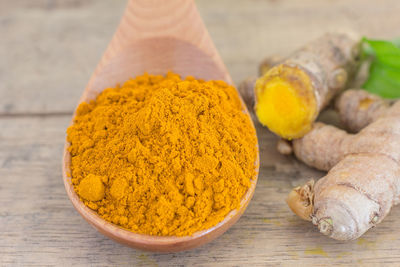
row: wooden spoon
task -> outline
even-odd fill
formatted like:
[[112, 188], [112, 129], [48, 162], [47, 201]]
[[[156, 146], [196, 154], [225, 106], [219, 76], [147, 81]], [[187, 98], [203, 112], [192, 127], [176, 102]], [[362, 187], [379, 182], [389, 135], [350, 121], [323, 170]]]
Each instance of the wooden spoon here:
[[[192, 0], [130, 0], [115, 34], [83, 93], [80, 102], [94, 99], [104, 89], [126, 81], [130, 78], [147, 72], [151, 74], [166, 74], [170, 69], [184, 77], [188, 75], [207, 80], [224, 80], [232, 85], [232, 81], [206, 29]], [[68, 195], [77, 211], [93, 226], [103, 234], [123, 244], [136, 248], [154, 251], [167, 252], [179, 251], [193, 248], [206, 243], [218, 237], [236, 222], [243, 213], [252, 197], [256, 185], [257, 175], [242, 200], [240, 209], [231, 211], [224, 220], [212, 228], [194, 233], [192, 236], [179, 237], [171, 236], [154, 236], [132, 233], [104, 220], [81, 202], [71, 183], [70, 173], [70, 155], [67, 149], [70, 143], [66, 142], [64, 149], [63, 168], [63, 174], [64, 184]], [[258, 155], [255, 164], [258, 173]], [[246, 107], [242, 103], [244, 111], [248, 114]]]

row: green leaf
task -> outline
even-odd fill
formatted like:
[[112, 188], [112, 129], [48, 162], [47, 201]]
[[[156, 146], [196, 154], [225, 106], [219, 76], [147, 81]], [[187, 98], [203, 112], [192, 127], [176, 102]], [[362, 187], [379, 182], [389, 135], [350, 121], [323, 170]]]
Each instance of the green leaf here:
[[386, 98], [400, 98], [400, 39], [392, 42], [379, 40], [370, 40], [363, 37], [363, 59], [372, 58], [372, 62], [370, 67], [368, 80], [364, 83], [363, 88], [370, 92], [374, 93]]
[[369, 78], [363, 86], [364, 89], [372, 93], [374, 93], [386, 98], [396, 98], [400, 97], [400, 69], [394, 69], [390, 67], [383, 65], [379, 62], [375, 62], [371, 64]]
[[370, 45], [370, 46], [374, 52], [375, 55], [377, 60], [382, 63], [382, 64], [400, 68], [400, 48], [393, 43], [392, 42], [377, 40], [372, 40], [364, 39], [364, 43], [365, 42]]
[[398, 38], [392, 41], [396, 46], [400, 48], [400, 38]]
[[367, 58], [373, 56], [375, 56], [375, 52], [374, 50], [368, 42], [368, 41], [369, 40], [364, 37], [362, 40], [362, 58]]

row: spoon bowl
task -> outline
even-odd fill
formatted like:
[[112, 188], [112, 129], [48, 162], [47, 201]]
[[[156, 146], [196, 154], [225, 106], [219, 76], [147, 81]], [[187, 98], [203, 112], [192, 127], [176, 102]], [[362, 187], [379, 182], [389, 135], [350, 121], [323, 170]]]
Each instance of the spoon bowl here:
[[[223, 80], [232, 85], [232, 81], [202, 21], [192, 0], [130, 0], [115, 34], [83, 93], [79, 102], [93, 100], [104, 89], [124, 82], [131, 78], [146, 72], [153, 74], [165, 74], [169, 71], [173, 71], [182, 77], [191, 76], [206, 80]], [[163, 252], [174, 252], [190, 249], [206, 243], [221, 235], [233, 225], [244, 212], [252, 197], [256, 186], [258, 171], [258, 153], [255, 162], [256, 174], [252, 180], [251, 185], [243, 197], [240, 208], [232, 211], [218, 224], [208, 229], [197, 232], [190, 236], [179, 237], [173, 236], [154, 236], [134, 233], [104, 220], [82, 202], [77, 195], [71, 182], [70, 171], [71, 156], [67, 149], [70, 143], [66, 142], [63, 157], [63, 180], [68, 195], [73, 205], [86, 221], [103, 234], [121, 243], [131, 247], [145, 250]], [[248, 112], [242, 101], [243, 110], [248, 116]]]
[[168, 37], [155, 37], [149, 39], [141, 40], [125, 48], [114, 55], [97, 73], [91, 80], [90, 87], [85, 91], [90, 92], [90, 99], [94, 99], [97, 94], [108, 87], [113, 87], [119, 83], [124, 82], [133, 77], [147, 72], [151, 74], [165, 74], [171, 70], [183, 77], [189, 76], [200, 77], [205, 80], [223, 80], [231, 84], [232, 82], [228, 73], [203, 51], [197, 47], [185, 41]]

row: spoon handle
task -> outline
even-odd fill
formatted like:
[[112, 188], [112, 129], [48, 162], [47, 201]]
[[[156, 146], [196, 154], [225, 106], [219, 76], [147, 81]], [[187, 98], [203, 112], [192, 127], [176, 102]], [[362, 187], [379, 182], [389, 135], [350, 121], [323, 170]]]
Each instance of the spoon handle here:
[[[103, 66], [120, 51], [124, 50], [136, 42], [154, 38], [165, 37], [186, 42], [197, 47], [212, 59], [220, 69], [227, 73], [226, 68], [216, 49], [210, 36], [200, 16], [193, 0], [129, 0], [121, 21], [111, 41], [98, 66], [98, 70]], [[232, 83], [230, 77], [226, 79]]]

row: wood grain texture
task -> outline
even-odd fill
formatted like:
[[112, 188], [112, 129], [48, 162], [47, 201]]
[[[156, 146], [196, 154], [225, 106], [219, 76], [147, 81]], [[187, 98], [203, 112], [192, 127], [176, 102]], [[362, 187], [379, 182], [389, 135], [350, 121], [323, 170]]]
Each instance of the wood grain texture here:
[[59, 117], [9, 118], [0, 120], [1, 133], [0, 138], [0, 228], [0, 262], [4, 265], [10, 264], [29, 265], [91, 265], [96, 266], [134, 264], [141, 266], [158, 265], [191, 265], [196, 264], [201, 266], [220, 265], [238, 266], [248, 264], [259, 266], [269, 263], [285, 266], [296, 264], [327, 264], [331, 263], [354, 264], [361, 262], [365, 264], [394, 263], [400, 261], [399, 242], [399, 227], [400, 210], [396, 207], [382, 224], [368, 232], [360, 241], [343, 243], [324, 237], [308, 223], [300, 220], [290, 212], [284, 201], [285, 196], [293, 186], [305, 182], [308, 177], [316, 177], [322, 174], [307, 167], [290, 157], [284, 157], [275, 152], [276, 138], [258, 126], [260, 141], [262, 162], [259, 180], [254, 197], [242, 218], [225, 234], [213, 242], [192, 251], [173, 254], [160, 254], [137, 251], [119, 244], [105, 237], [89, 226], [75, 210], [68, 199], [62, 183], [60, 162], [64, 137], [64, 130], [70, 119], [68, 115]]
[[[125, 0], [111, 1], [77, 0], [22, 0], [16, 1], [0, 0], [0, 114], [0, 266], [105, 266], [109, 265], [164, 266], [241, 266], [245, 265], [256, 266], [324, 266], [328, 265], [349, 266], [397, 266], [400, 259], [400, 207], [395, 207], [384, 221], [357, 241], [343, 243], [323, 237], [309, 223], [301, 221], [291, 213], [283, 200], [292, 187], [303, 183], [311, 177], [318, 177], [323, 174], [303, 165], [291, 157], [284, 157], [275, 152], [275, 137], [257, 124], [260, 147], [261, 168], [255, 195], [244, 215], [227, 233], [211, 243], [192, 251], [173, 254], [158, 254], [132, 250], [104, 237], [88, 225], [74, 209], [67, 198], [61, 179], [61, 157], [66, 128], [73, 110], [84, 87], [115, 29], [125, 4]], [[201, 0], [197, 4], [216, 45], [235, 82], [257, 71], [257, 63], [262, 56], [276, 53], [283, 54], [328, 30], [336, 28], [350, 28], [373, 37], [392, 38], [400, 36], [399, 2], [395, 0], [375, 1], [371, 0], [303, 1], [278, 0], [272, 1]]]

